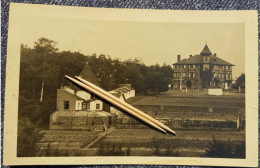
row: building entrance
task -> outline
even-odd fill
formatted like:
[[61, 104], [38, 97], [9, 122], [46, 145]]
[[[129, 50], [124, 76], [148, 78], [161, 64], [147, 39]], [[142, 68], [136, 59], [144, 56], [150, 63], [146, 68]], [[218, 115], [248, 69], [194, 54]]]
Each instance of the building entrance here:
[[187, 82], [186, 80], [186, 87], [191, 88], [192, 83], [191, 82], [189, 79]]

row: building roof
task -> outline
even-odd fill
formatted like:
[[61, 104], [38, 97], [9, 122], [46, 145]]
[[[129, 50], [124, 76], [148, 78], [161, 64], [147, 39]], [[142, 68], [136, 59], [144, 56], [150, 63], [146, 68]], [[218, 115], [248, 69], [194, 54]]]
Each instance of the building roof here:
[[189, 58], [183, 59], [173, 64], [173, 65], [177, 65], [194, 64], [202, 64], [203, 62], [203, 58], [204, 56], [208, 56], [209, 58], [209, 62], [210, 64], [221, 65], [225, 65], [234, 66], [234, 65], [220, 58], [215, 55], [212, 55], [212, 54], [207, 45], [206, 44], [202, 51], [200, 55], [196, 55]]
[[121, 94], [119, 93], [111, 92], [109, 93], [118, 98], [120, 98]]
[[122, 86], [124, 87], [120, 87], [110, 91], [108, 92], [113, 93], [122, 93], [120, 94], [124, 93], [127, 93], [128, 91], [135, 90], [130, 86]]
[[207, 56], [208, 56], [212, 54], [210, 50], [207, 45], [208, 44], [206, 44], [203, 49], [200, 55]]
[[[74, 98], [78, 100], [82, 100], [84, 99], [80, 97], [74, 93], [74, 94], [71, 93], [63, 88], [62, 88], [58, 90], [63, 91], [69, 95], [73, 97], [76, 97]], [[75, 90], [71, 87], [69, 86], [64, 86], [74, 90], [75, 93]]]
[[99, 87], [101, 87], [98, 81], [97, 80], [97, 79], [94, 73], [91, 69], [91, 68], [87, 62], [86, 64], [83, 68], [80, 74], [80, 77]]

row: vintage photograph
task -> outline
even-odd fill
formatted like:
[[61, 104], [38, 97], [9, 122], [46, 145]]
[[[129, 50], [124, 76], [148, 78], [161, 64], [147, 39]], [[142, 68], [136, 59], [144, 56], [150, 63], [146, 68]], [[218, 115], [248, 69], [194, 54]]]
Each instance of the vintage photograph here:
[[[239, 164], [242, 159], [248, 158], [247, 135], [252, 134], [247, 128], [246, 122], [254, 121], [248, 119], [248, 111], [246, 106], [247, 86], [246, 77], [252, 75], [247, 73], [246, 66], [246, 24], [242, 22], [202, 22], [154, 21], [98, 19], [69, 18], [63, 17], [44, 17], [39, 9], [39, 16], [24, 17], [16, 46], [19, 46], [18, 65], [17, 99], [18, 103], [16, 126], [15, 149], [17, 158], [74, 157], [133, 156], [165, 158], [186, 158], [237, 159]], [[91, 83], [95, 87], [93, 91], [72, 81], [71, 78], [81, 82], [85, 80]], [[161, 123], [159, 127], [156, 122], [146, 120], [139, 112]], [[96, 93], [96, 88], [104, 90], [103, 94]]]
[[[157, 156], [233, 158], [245, 158], [245, 71], [244, 60], [245, 55], [244, 24], [238, 23], [165, 23], [110, 21], [76, 21], [72, 24], [68, 24], [62, 20], [46, 20], [43, 25], [38, 23], [43, 21], [38, 20], [27, 26], [33, 27], [37, 32], [24, 34], [21, 46], [20, 67], [17, 151], [17, 157], [36, 156]], [[64, 75], [78, 76], [92, 83], [163, 123], [176, 132], [176, 136], [159, 132], [151, 128], [141, 121], [99, 97], [67, 80]]]

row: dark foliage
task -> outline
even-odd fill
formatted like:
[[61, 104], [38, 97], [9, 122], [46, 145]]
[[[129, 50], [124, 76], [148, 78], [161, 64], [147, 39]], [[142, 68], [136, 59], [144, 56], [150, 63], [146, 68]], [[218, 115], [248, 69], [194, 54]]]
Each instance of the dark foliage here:
[[237, 78], [236, 83], [238, 86], [245, 86], [245, 74], [243, 73]]
[[232, 88], [238, 90], [240, 86], [240, 88], [245, 88], [245, 74], [243, 73], [236, 79], [236, 83], [232, 85]]
[[105, 142], [105, 143], [103, 142], [98, 145], [97, 154], [99, 156], [129, 156], [131, 152], [131, 146], [129, 145], [126, 146], [128, 147], [124, 147], [125, 143], [124, 141], [117, 141], [113, 142]]
[[228, 140], [229, 141], [224, 141], [216, 140], [214, 136], [213, 135], [213, 140], [209, 143], [205, 151], [206, 152], [205, 155], [206, 157], [221, 158], [245, 158], [245, 142], [243, 141], [239, 143], [232, 143]]
[[18, 131], [17, 150], [17, 156], [20, 157], [31, 157], [35, 156], [38, 150], [36, 147], [36, 144], [43, 136], [39, 129], [34, 128], [34, 126], [28, 119], [24, 118], [22, 119], [20, 119], [18, 125]]
[[149, 147], [153, 148], [153, 151], [156, 156], [176, 156], [174, 157], [180, 156], [180, 153], [178, 149], [178, 143], [172, 139], [167, 139], [155, 137], [152, 139], [151, 146]]

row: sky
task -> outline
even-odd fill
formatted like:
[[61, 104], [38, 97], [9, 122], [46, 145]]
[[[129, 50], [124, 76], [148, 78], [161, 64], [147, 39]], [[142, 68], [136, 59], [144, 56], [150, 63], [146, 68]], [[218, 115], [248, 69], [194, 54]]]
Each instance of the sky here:
[[200, 53], [205, 45], [207, 44], [212, 53], [216, 53], [218, 57], [223, 59], [234, 65], [233, 70], [233, 79], [237, 78], [240, 74], [245, 72], [245, 31], [243, 23], [188, 23], [166, 22], [148, 22], [126, 21], [102, 21], [73, 19], [37, 18], [32, 17], [24, 20], [24, 26], [21, 40], [23, 44], [27, 44], [29, 47], [33, 47], [35, 41], [42, 37], [58, 42], [59, 51], [78, 51], [87, 55], [92, 55], [92, 53], [109, 55], [113, 58], [119, 58], [121, 61], [129, 58], [138, 58], [147, 65], [152, 65], [157, 63], [162, 66], [165, 62], [167, 65], [171, 65], [177, 61], [177, 55], [181, 55], [181, 59], [190, 57], [188, 55], [195, 55]]

